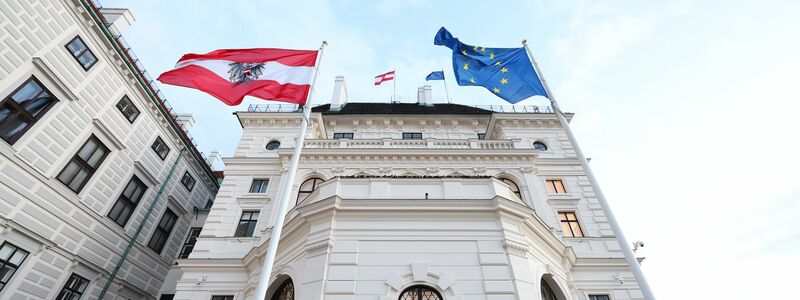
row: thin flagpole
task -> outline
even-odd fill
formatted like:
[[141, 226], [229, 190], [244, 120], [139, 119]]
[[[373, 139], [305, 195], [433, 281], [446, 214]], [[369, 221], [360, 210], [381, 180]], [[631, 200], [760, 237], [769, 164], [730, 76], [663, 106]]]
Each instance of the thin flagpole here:
[[281, 188], [280, 198], [277, 203], [275, 220], [273, 224], [272, 233], [268, 245], [260, 275], [259, 280], [254, 299], [265, 299], [279, 242], [282, 231], [289, 199], [296, 174], [312, 108], [311, 103], [311, 99], [314, 92], [315, 83], [319, 73], [319, 68], [327, 42], [323, 41], [319, 49], [319, 57], [316, 64], [314, 76], [310, 86], [310, 90], [303, 108], [303, 117], [300, 124], [300, 129], [297, 138], [286, 179]]
[[580, 163], [587, 176], [606, 217], [614, 232], [617, 241], [624, 255], [626, 262], [630, 267], [646, 300], [654, 300], [656, 299], [641, 269], [641, 267], [625, 237], [592, 171], [588, 163], [571, 130], [567, 121], [546, 81], [543, 76], [536, 61], [529, 48], [525, 39], [522, 43], [531, 61], [534, 68], [546, 91], [552, 107], [566, 133], [568, 138], [572, 145]]
[[396, 87], [397, 75], [396, 68], [392, 70], [394, 71], [392, 82], [393, 80], [393, 91], [392, 102], [397, 102], [396, 95]]
[[450, 100], [449, 93], [447, 87], [446, 80], [446, 76], [444, 76], [444, 70], [442, 70], [443, 76], [443, 80], [446, 93], [446, 95], [448, 103], [451, 103], [451, 98]]

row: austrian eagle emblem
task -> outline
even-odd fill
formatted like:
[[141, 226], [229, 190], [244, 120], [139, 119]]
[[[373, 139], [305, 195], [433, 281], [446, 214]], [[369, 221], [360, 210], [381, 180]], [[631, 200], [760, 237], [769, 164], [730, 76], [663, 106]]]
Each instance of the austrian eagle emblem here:
[[227, 72], [231, 75], [229, 76], [230, 81], [237, 84], [241, 83], [245, 83], [250, 81], [257, 80], [263, 73], [264, 68], [264, 63], [243, 63], [235, 62], [228, 65], [232, 68]]

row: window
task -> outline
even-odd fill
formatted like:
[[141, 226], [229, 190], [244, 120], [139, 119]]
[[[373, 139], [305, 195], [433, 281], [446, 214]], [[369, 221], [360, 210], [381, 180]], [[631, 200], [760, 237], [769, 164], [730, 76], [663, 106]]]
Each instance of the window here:
[[589, 295], [588, 298], [588, 300], [610, 300], [610, 299], [609, 295]]
[[234, 298], [234, 296], [230, 295], [218, 295], [216, 296], [212, 296], [211, 300], [233, 300]]
[[213, 199], [208, 199], [206, 203], [205, 204], [204, 209], [211, 209], [211, 206], [212, 208], [214, 202]]
[[77, 300], [81, 298], [88, 285], [90, 281], [78, 275], [73, 273], [67, 281], [61, 290], [56, 299], [57, 300]]
[[252, 183], [250, 188], [249, 193], [266, 193], [267, 191], [269, 180], [267, 179], [254, 179]]
[[196, 243], [198, 237], [203, 227], [194, 227], [191, 228], [187, 237], [182, 247], [178, 258], [188, 258], [194, 247]]
[[322, 179], [314, 177], [306, 180], [301, 184], [299, 189], [296, 203], [300, 203], [312, 193], [323, 181]]
[[274, 294], [272, 295], [271, 300], [294, 300], [294, 289], [292, 279], [288, 279], [282, 283], [278, 288]]
[[167, 208], [165, 212], [157, 226], [148, 244], [148, 246], [156, 252], [160, 254], [177, 220], [177, 216], [174, 212]]
[[115, 105], [118, 109], [125, 117], [131, 124], [133, 123], [140, 113], [138, 109], [127, 96], [123, 96], [122, 99]]
[[413, 133], [406, 132], [402, 133], [402, 139], [410, 139], [421, 140], [422, 138], [422, 133]]
[[273, 140], [274, 141], [270, 141], [266, 146], [266, 150], [271, 151], [278, 149], [280, 147], [281, 143], [277, 141]]
[[353, 139], [354, 135], [353, 133], [334, 133], [333, 138], [336, 139]]
[[584, 236], [576, 216], [575, 212], [570, 212], [562, 211], [558, 213], [559, 217], [563, 232], [564, 232], [564, 236], [569, 237], [582, 237]]
[[159, 135], [154, 142], [151, 147], [161, 159], [162, 160], [164, 160], [170, 151], [171, 150], [169, 148]]
[[252, 237], [256, 226], [259, 214], [259, 210], [253, 211], [243, 211], [238, 225], [234, 237]]
[[56, 178], [63, 183], [76, 193], [80, 192], [85, 185], [102, 163], [110, 151], [96, 136], [92, 135], [79, 150]]
[[74, 39], [69, 42], [66, 46], [67, 49], [83, 68], [85, 70], [90, 69], [97, 61], [97, 59], [78, 35]]
[[565, 194], [566, 192], [565, 187], [562, 180], [558, 179], [547, 179], [546, 182], [546, 186], [548, 194]]
[[0, 102], [0, 137], [9, 144], [13, 144], [31, 127], [58, 101], [35, 77], [31, 77], [7, 97]]
[[16, 271], [29, 254], [30, 253], [14, 245], [7, 242], [4, 242], [0, 247], [0, 292], [6, 286]]
[[542, 279], [540, 283], [541, 289], [540, 287], [541, 295], [541, 299], [544, 300], [557, 300], [556, 294], [553, 291], [549, 284], [543, 279]]
[[477, 135], [479, 140], [485, 140], [486, 138], [486, 134], [484, 133], [478, 133]]
[[107, 215], [115, 222], [124, 227], [147, 189], [147, 187], [138, 177], [133, 176], [128, 183]]
[[405, 289], [400, 295], [398, 300], [441, 300], [443, 299], [439, 293], [433, 289], [427, 286], [421, 285], [416, 285]]
[[187, 170], [181, 180], [181, 182], [185, 188], [189, 191], [193, 191], [192, 190], [195, 184], [195, 180], [192, 176]]
[[548, 149], [547, 145], [542, 142], [538, 141], [537, 141], [533, 143], [533, 148], [538, 151], [544, 151], [548, 150]]
[[175, 295], [173, 294], [162, 294], [159, 299], [160, 300], [173, 300]]
[[522, 198], [520, 190], [518, 186], [513, 180], [505, 178], [499, 178], [499, 180], [507, 184], [511, 187], [511, 191], [521, 200]]

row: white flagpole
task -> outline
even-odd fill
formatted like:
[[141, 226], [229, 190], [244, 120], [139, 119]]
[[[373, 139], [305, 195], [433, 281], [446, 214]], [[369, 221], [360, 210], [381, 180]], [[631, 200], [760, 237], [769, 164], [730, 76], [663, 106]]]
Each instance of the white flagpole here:
[[447, 87], [446, 80], [446, 76], [444, 76], [444, 72], [442, 69], [443, 76], [444, 88], [445, 86], [446, 95], [448, 103], [451, 103], [451, 98], [450, 100], [449, 93]]
[[397, 102], [396, 95], [396, 85], [397, 75], [396, 68], [394, 68], [393, 71], [393, 80], [392, 78], [393, 84], [393, 90], [392, 103]]
[[527, 41], [523, 39], [522, 43], [547, 93], [552, 106], [574, 149], [581, 165], [586, 174], [607, 219], [612, 228], [618, 243], [621, 248], [627, 263], [629, 265], [646, 300], [655, 300], [655, 297], [641, 269], [641, 267], [625, 237], [592, 171], [570, 128], [568, 123], [555, 98], [541, 72], [535, 59], [527, 45]]
[[310, 116], [312, 108], [311, 103], [311, 99], [314, 92], [314, 87], [319, 71], [319, 66], [321, 62], [324, 50], [327, 42], [323, 41], [319, 49], [319, 56], [315, 68], [314, 76], [310, 86], [310, 90], [303, 108], [303, 117], [301, 121], [299, 131], [286, 179], [281, 188], [280, 198], [276, 204], [276, 213], [271, 235], [261, 271], [258, 284], [254, 298], [261, 300], [265, 299], [271, 276], [278, 245], [282, 231], [289, 199], [297, 170]]

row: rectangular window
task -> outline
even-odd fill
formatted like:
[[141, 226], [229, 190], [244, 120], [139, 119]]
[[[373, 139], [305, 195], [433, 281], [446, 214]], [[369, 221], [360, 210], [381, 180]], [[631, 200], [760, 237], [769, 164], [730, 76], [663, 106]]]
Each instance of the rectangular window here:
[[422, 133], [414, 132], [406, 132], [402, 133], [402, 139], [408, 139], [421, 140], [422, 138]]
[[108, 217], [121, 226], [124, 227], [147, 189], [147, 187], [138, 177], [133, 176], [128, 183], [109, 212]]
[[558, 179], [547, 179], [546, 181], [546, 185], [548, 194], [565, 194], [566, 192], [565, 187], [562, 180]]
[[230, 295], [219, 295], [215, 296], [212, 296], [212, 299], [210, 300], [233, 300], [234, 298], [234, 296]]
[[160, 254], [177, 220], [177, 215], [168, 208], [167, 208], [152, 236], [147, 246], [155, 251]]
[[125, 117], [131, 124], [133, 123], [140, 113], [138, 109], [127, 96], [123, 96], [122, 99], [115, 105], [118, 109]]
[[175, 295], [173, 294], [162, 294], [159, 299], [160, 300], [173, 300]]
[[0, 292], [6, 286], [13, 276], [16, 271], [30, 253], [14, 245], [7, 242], [4, 242], [0, 247]]
[[110, 151], [96, 136], [91, 135], [84, 145], [83, 145], [57, 177], [59, 181], [63, 183], [76, 193], [79, 193], [87, 182], [91, 178], [107, 156]]
[[589, 300], [610, 300], [610, 297], [607, 295], [589, 295]]
[[269, 180], [267, 179], [254, 179], [252, 183], [250, 188], [249, 193], [266, 193], [267, 191]]
[[567, 211], [560, 211], [558, 213], [564, 235], [564, 236], [569, 237], [582, 237], [584, 236], [576, 216], [575, 212]]
[[197, 241], [197, 237], [198, 237], [203, 227], [192, 227], [182, 247], [178, 258], [184, 259], [188, 257], [192, 251]]
[[336, 139], [353, 139], [354, 135], [354, 133], [334, 133], [333, 138]]
[[187, 170], [181, 180], [181, 182], [185, 188], [189, 191], [193, 191], [192, 190], [195, 184], [195, 180], [192, 176]]
[[208, 199], [204, 207], [204, 209], [210, 209], [213, 205], [214, 202], [213, 199]]
[[91, 282], [85, 278], [73, 273], [67, 281], [56, 298], [56, 300], [77, 300], [81, 298], [88, 285]]
[[9, 144], [13, 144], [30, 128], [58, 101], [35, 77], [31, 77], [8, 96], [0, 102], [0, 137]]
[[155, 152], [161, 159], [162, 160], [164, 160], [170, 151], [169, 147], [166, 144], [159, 136], [154, 142], [151, 147]]
[[238, 225], [235, 233], [235, 237], [252, 237], [254, 232], [259, 214], [258, 210], [253, 211], [243, 211]]
[[84, 70], [88, 70], [97, 62], [97, 58], [95, 56], [88, 48], [81, 38], [77, 36], [72, 40], [65, 46], [67, 49], [83, 68]]
[[479, 140], [485, 140], [486, 138], [486, 134], [484, 133], [478, 133], [477, 135]]

